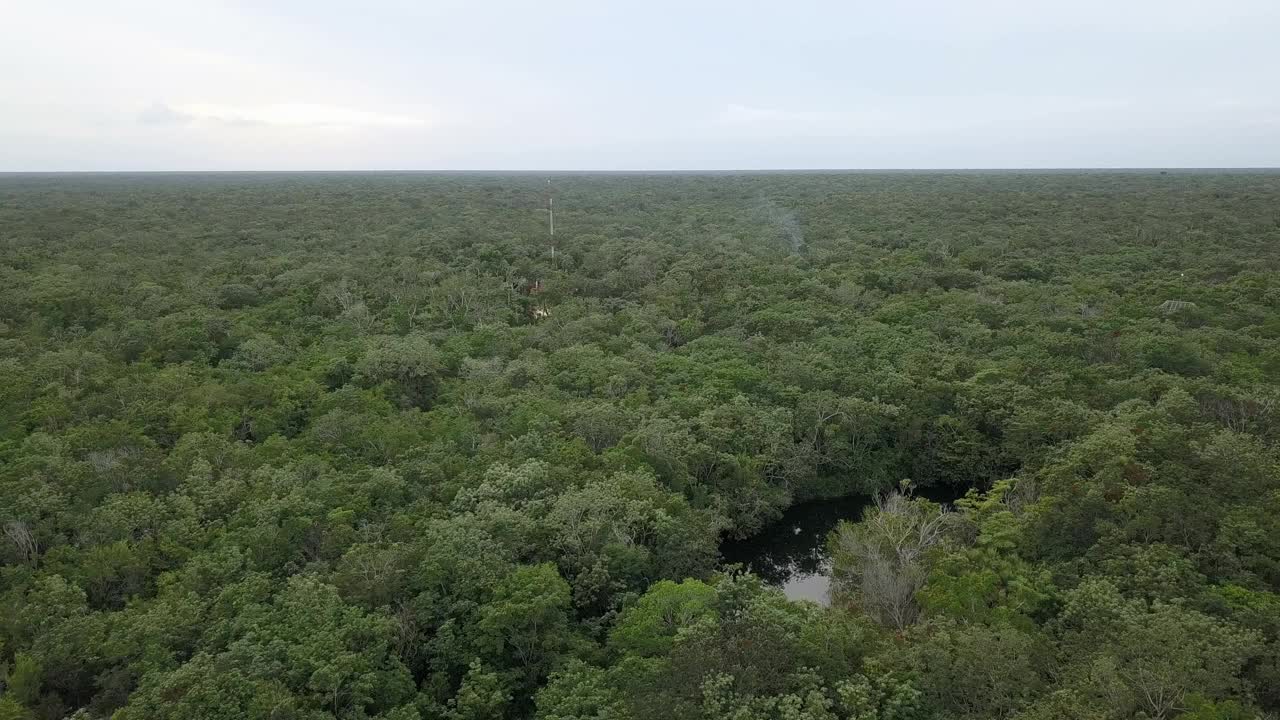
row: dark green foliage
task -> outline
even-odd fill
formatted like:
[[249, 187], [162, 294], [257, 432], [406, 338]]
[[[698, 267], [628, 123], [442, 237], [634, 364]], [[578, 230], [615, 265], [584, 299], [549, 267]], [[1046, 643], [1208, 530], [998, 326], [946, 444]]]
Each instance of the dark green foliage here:
[[[955, 718], [1246, 719], [1280, 709], [1280, 174], [1182, 173], [558, 175], [555, 253], [545, 230], [545, 178], [528, 175], [122, 175], [0, 176], [0, 718], [426, 718], [912, 720]], [[907, 478], [911, 488], [970, 494], [945, 515], [925, 500], [889, 501], [843, 534], [842, 591], [830, 608], [790, 602], [752, 576], [719, 568], [717, 540], [753, 534], [795, 501], [888, 491]], [[904, 581], [891, 614], [873, 579]], [[928, 543], [903, 540], [933, 518]]]

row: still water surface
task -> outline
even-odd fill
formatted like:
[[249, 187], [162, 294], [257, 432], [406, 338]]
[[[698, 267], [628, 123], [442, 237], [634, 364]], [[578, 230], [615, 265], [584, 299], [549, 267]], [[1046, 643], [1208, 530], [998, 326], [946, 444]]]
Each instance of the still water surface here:
[[827, 543], [828, 536], [842, 520], [856, 521], [873, 499], [864, 495], [839, 498], [811, 501], [792, 506], [775, 522], [765, 527], [760, 533], [741, 540], [730, 540], [722, 544], [721, 551], [725, 564], [739, 563], [768, 583], [780, 587], [790, 600], [809, 600], [825, 605], [829, 603], [831, 563]]
[[[779, 519], [751, 537], [722, 542], [721, 553], [725, 564], [740, 563], [767, 583], [781, 588], [789, 600], [810, 600], [823, 605], [829, 605], [831, 561], [827, 540], [830, 534], [842, 520], [857, 522], [874, 500], [871, 496], [854, 496], [815, 500], [791, 506]], [[917, 489], [914, 495], [949, 506], [963, 494], [964, 488], [942, 487]]]

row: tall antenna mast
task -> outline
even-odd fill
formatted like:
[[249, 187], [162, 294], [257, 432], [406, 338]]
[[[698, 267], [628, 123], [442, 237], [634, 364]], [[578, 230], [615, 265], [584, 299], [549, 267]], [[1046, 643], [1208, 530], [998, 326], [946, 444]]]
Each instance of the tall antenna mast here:
[[554, 199], [553, 190], [550, 177], [547, 179], [548, 199], [549, 235], [551, 243], [551, 254], [553, 262], [555, 258], [555, 242], [554, 237], [555, 233], [554, 216]]

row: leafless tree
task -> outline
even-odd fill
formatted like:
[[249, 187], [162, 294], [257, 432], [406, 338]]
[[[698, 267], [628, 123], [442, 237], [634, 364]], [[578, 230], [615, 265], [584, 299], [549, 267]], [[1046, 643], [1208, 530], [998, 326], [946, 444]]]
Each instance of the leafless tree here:
[[377, 318], [368, 308], [358, 283], [344, 279], [325, 289], [324, 296], [341, 310], [339, 316], [342, 320], [349, 322], [361, 332], [369, 332]]
[[842, 525], [837, 534], [834, 563], [835, 592], [857, 605], [882, 624], [901, 631], [915, 622], [921, 612], [915, 595], [924, 585], [928, 572], [927, 552], [943, 540], [950, 516], [938, 506], [894, 492], [880, 499], [875, 507], [859, 523]]
[[27, 523], [17, 520], [9, 520], [4, 527], [5, 535], [13, 544], [23, 562], [33, 567], [37, 564], [39, 556], [39, 544]]
[[1200, 406], [1203, 413], [1235, 432], [1254, 432], [1265, 437], [1271, 434], [1273, 427], [1273, 419], [1280, 404], [1275, 396], [1261, 396], [1238, 398], [1214, 394], [1208, 394], [1200, 398]]

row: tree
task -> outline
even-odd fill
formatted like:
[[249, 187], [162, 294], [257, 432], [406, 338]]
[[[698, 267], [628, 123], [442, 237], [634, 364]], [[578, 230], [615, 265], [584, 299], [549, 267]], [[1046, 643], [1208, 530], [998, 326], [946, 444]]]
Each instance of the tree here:
[[919, 680], [919, 687], [929, 705], [952, 717], [975, 718], [1012, 717], [1041, 693], [1049, 667], [1045, 644], [1036, 634], [1024, 632], [1006, 625], [963, 624], [945, 622], [920, 628], [923, 632], [911, 649], [912, 665]]
[[537, 709], [535, 717], [539, 720], [630, 720], [631, 716], [617, 686], [603, 669], [590, 666], [580, 661], [572, 661], [564, 669], [553, 672], [546, 684], [538, 693], [535, 700]]
[[37, 660], [29, 654], [20, 652], [15, 655], [14, 661], [5, 678], [5, 687], [7, 694], [19, 703], [28, 706], [33, 705], [39, 696], [42, 679], [42, 670]]
[[1149, 606], [1141, 600], [1126, 600], [1111, 582], [1090, 578], [1066, 596], [1062, 616], [1063, 647], [1071, 661], [1069, 676], [1082, 693], [1118, 714], [1142, 712], [1152, 718], [1169, 718], [1187, 710], [1194, 695], [1205, 701], [1229, 700], [1241, 690], [1240, 670], [1261, 649], [1258, 634], [1176, 604], [1159, 602]]
[[366, 352], [355, 365], [355, 381], [370, 386], [387, 383], [389, 387], [389, 399], [404, 407], [427, 408], [434, 394], [443, 368], [440, 353], [425, 335], [415, 334], [403, 337], [381, 336], [370, 338]]
[[928, 614], [943, 614], [963, 621], [988, 623], [1009, 622], [1025, 629], [1033, 624], [1032, 618], [1048, 605], [1053, 593], [1050, 573], [1019, 556], [1018, 550], [1028, 505], [1035, 501], [1034, 484], [1025, 481], [1005, 480], [996, 483], [990, 492], [980, 495], [973, 493], [957, 502], [958, 512], [952, 516], [953, 536], [969, 536], [973, 539], [938, 557], [917, 597]]
[[532, 566], [521, 566], [499, 582], [490, 601], [480, 611], [475, 630], [481, 646], [496, 667], [514, 669], [519, 680], [531, 686], [546, 676], [560, 655], [571, 643], [569, 623], [570, 589], [551, 563]]
[[495, 720], [506, 716], [512, 697], [511, 693], [506, 689], [500, 676], [492, 671], [487, 671], [478, 659], [471, 663], [458, 692], [449, 704], [448, 716], [450, 720]]
[[397, 707], [413, 697], [413, 678], [392, 651], [393, 625], [388, 617], [365, 613], [344, 603], [334, 588], [310, 577], [294, 576], [271, 602], [244, 609], [242, 618], [230, 629], [234, 637], [220, 652], [202, 652], [173, 671], [150, 674], [118, 715], [123, 718], [233, 717], [283, 711], [290, 707], [296, 712], [324, 712], [337, 716], [379, 712]]
[[15, 699], [8, 696], [0, 696], [0, 720], [34, 720], [35, 715]]
[[894, 493], [877, 501], [877, 505], [857, 524], [841, 524], [833, 540], [834, 590], [838, 596], [863, 610], [883, 624], [901, 632], [918, 619], [921, 609], [916, 595], [924, 587], [930, 568], [929, 553], [943, 542], [950, 517], [936, 504]]
[[668, 654], [681, 630], [705, 620], [715, 621], [718, 615], [715, 608], [716, 592], [714, 588], [694, 579], [688, 579], [678, 583], [664, 579], [652, 585], [636, 604], [625, 611], [610, 634], [610, 644], [623, 653], [646, 655], [663, 655]]

